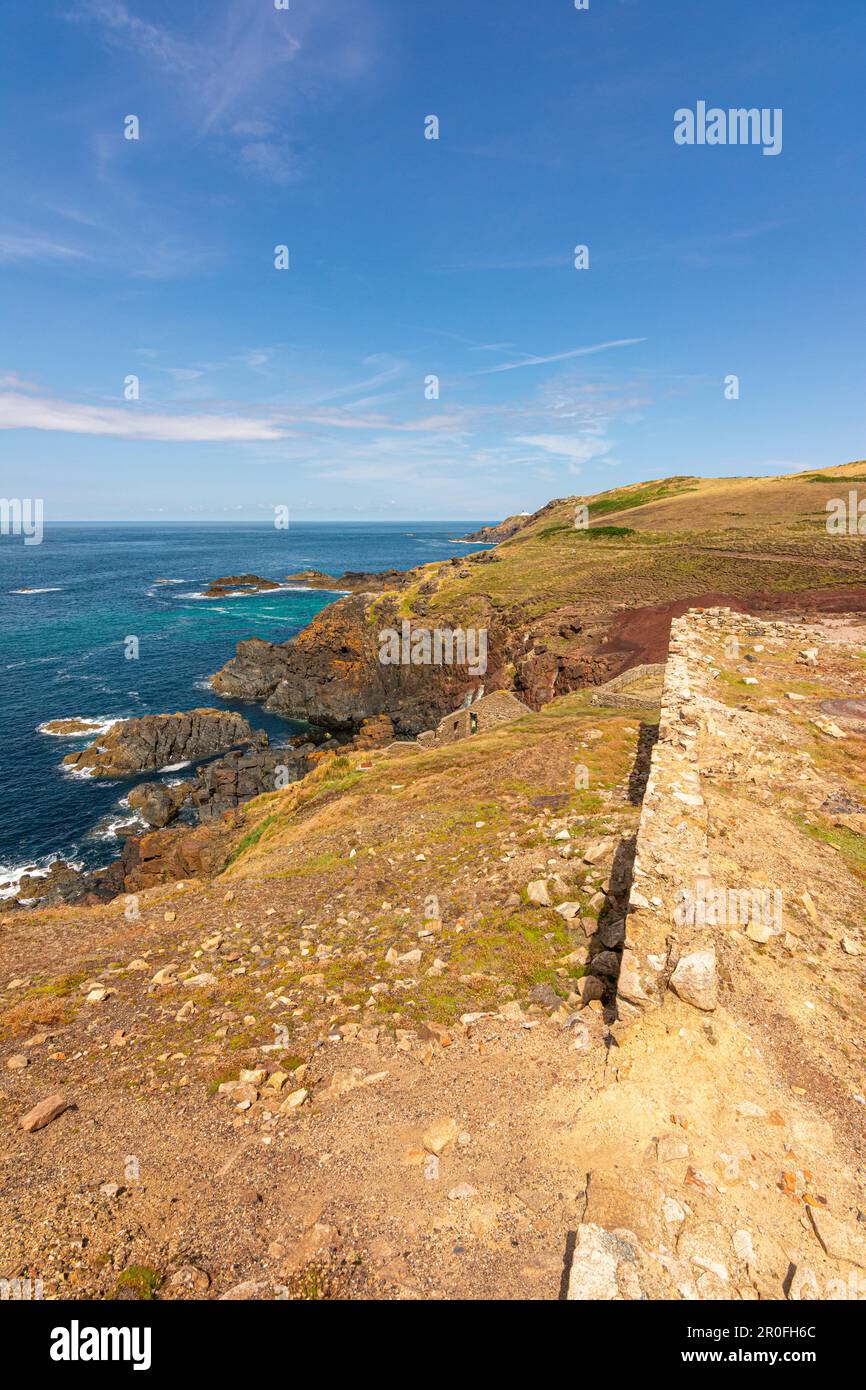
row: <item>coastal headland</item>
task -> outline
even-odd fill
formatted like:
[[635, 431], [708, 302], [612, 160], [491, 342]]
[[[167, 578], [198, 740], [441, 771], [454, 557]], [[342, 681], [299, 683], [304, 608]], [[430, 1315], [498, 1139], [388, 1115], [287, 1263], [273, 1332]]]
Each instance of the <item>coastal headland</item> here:
[[[4, 1067], [0, 1113], [11, 1161], [0, 1204], [16, 1270], [39, 1272], [48, 1296], [265, 1299], [317, 1297], [764, 1300], [859, 1297], [866, 1264], [858, 1175], [865, 1159], [862, 961], [866, 952], [866, 744], [862, 730], [866, 539], [828, 534], [825, 506], [861, 465], [770, 480], [671, 479], [548, 505], [487, 552], [430, 565], [341, 596], [288, 644], [246, 643], [213, 680], [216, 695], [233, 683], [322, 730], [298, 746], [297, 776], [246, 799], [244, 776], [277, 750], [242, 737], [204, 763], [197, 795], [215, 814], [140, 835], [108, 900], [42, 905], [0, 917], [0, 1027]], [[379, 631], [402, 624], [488, 629], [489, 666], [481, 678], [445, 666], [381, 665]], [[453, 739], [424, 737], [462, 710]], [[488, 697], [508, 692], [495, 719], [481, 719]], [[589, 506], [589, 529], [574, 527], [579, 506]]]

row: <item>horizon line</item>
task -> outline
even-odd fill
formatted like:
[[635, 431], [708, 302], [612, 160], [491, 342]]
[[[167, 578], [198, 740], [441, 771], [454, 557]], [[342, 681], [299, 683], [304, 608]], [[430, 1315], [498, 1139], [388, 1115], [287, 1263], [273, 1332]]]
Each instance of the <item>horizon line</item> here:
[[289, 534], [295, 527], [307, 524], [335, 524], [354, 525], [380, 524], [387, 525], [462, 525], [473, 521], [481, 525], [494, 524], [477, 517], [437, 518], [408, 517], [404, 518], [376, 518], [312, 517], [292, 522], [285, 528], [275, 528], [272, 522], [254, 518], [241, 518], [230, 520], [223, 518], [177, 518], [141, 519], [125, 518], [61, 518], [43, 523], [44, 530], [56, 527], [79, 525], [107, 526], [210, 525], [238, 526], [243, 525], [256, 525], [268, 530], [284, 530]]

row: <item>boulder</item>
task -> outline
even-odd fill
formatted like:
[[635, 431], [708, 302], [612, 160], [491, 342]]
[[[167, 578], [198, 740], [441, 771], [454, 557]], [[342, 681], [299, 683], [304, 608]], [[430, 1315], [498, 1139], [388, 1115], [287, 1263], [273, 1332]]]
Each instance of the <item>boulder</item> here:
[[127, 798], [130, 808], [138, 812], [150, 828], [163, 828], [176, 817], [181, 806], [189, 793], [189, 786], [170, 787], [160, 782], [149, 782], [141, 784], [130, 791]]
[[82, 871], [64, 861], [56, 860], [46, 874], [24, 874], [19, 881], [15, 898], [16, 902], [43, 907], [59, 906], [82, 901], [87, 891], [87, 878]]
[[703, 1011], [713, 1011], [717, 1006], [718, 983], [715, 951], [712, 946], [689, 953], [681, 957], [670, 979], [670, 986], [682, 1000]]
[[86, 749], [66, 755], [63, 764], [94, 776], [121, 777], [182, 763], [226, 751], [235, 745], [266, 740], [263, 734], [254, 734], [246, 719], [234, 712], [207, 708], [198, 708], [185, 712], [148, 716], [120, 721]]
[[197, 777], [190, 791], [190, 801], [200, 822], [212, 822], [244, 802], [262, 794], [277, 791], [303, 777], [312, 765], [310, 759], [316, 750], [312, 742], [302, 741], [278, 747], [249, 747], [234, 751], [197, 769]]
[[61, 1093], [55, 1093], [45, 1098], [18, 1120], [21, 1128], [28, 1132], [34, 1132], [46, 1126], [69, 1108], [70, 1103]]

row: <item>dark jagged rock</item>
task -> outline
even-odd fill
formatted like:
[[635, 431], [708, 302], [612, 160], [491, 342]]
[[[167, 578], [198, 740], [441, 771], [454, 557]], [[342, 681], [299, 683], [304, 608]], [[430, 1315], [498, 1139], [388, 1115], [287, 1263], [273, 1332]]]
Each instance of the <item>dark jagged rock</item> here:
[[308, 755], [315, 750], [311, 741], [298, 744], [264, 749], [251, 748], [233, 752], [197, 770], [198, 775], [190, 795], [190, 803], [201, 823], [213, 821], [242, 803], [262, 794], [279, 790], [306, 775]]
[[192, 827], [179, 825], [152, 831], [127, 841], [120, 857], [105, 869], [90, 876], [88, 887], [94, 898], [107, 902], [120, 894], [133, 894], [161, 883], [193, 877], [209, 877], [219, 872], [224, 866], [232, 836], [237, 827], [237, 815], [235, 811], [215, 823]]
[[[218, 872], [224, 864], [226, 840], [235, 824], [236, 807], [255, 797], [279, 789], [301, 779], [321, 755], [338, 750], [341, 744], [317, 726], [279, 746], [269, 747], [266, 733], [254, 734], [254, 741], [196, 768], [196, 777], [173, 786], [152, 780], [133, 787], [126, 798], [131, 808], [139, 812], [149, 827], [145, 833], [128, 835], [119, 856], [106, 868], [86, 873], [58, 860], [47, 875], [24, 875], [12, 903], [16, 907], [48, 907], [74, 903], [92, 905], [163, 882]], [[171, 824], [180, 815], [185, 824]]]
[[47, 907], [65, 905], [80, 902], [87, 894], [87, 877], [81, 870], [61, 860], [56, 860], [45, 875], [23, 875], [19, 881], [15, 902], [19, 904]]
[[[266, 707], [288, 718], [311, 719], [330, 729], [355, 732], [364, 720], [389, 712], [397, 732], [413, 735], [435, 723], [442, 714], [458, 706], [467, 693], [490, 679], [484, 675], [473, 676], [465, 665], [385, 665], [380, 662], [380, 631], [402, 630], [395, 599], [385, 594], [370, 611], [370, 596], [361, 594], [344, 598], [321, 611], [307, 628], [288, 643], [277, 645], [254, 638], [238, 644], [236, 655], [211, 681], [221, 695], [265, 703]], [[487, 651], [491, 665], [501, 666], [501, 653]], [[429, 626], [415, 621], [414, 627]]]
[[415, 571], [403, 571], [391, 569], [379, 572], [362, 572], [348, 571], [337, 577], [315, 570], [297, 572], [286, 577], [286, 583], [302, 585], [307, 588], [327, 591], [356, 593], [360, 592], [379, 593], [389, 589], [396, 590], [402, 589], [410, 583]]
[[260, 577], [253, 574], [244, 574], [236, 576], [225, 576], [211, 581], [205, 593], [205, 597], [224, 597], [226, 594], [244, 592], [254, 593], [275, 590], [281, 587], [278, 582]]
[[395, 732], [393, 722], [388, 715], [380, 715], [363, 721], [359, 730], [352, 742], [353, 748], [360, 751], [366, 751], [385, 747], [393, 743], [395, 738]]
[[159, 782], [148, 782], [139, 785], [130, 791], [127, 798], [130, 808], [140, 814], [148, 826], [155, 828], [163, 828], [175, 819], [190, 791], [189, 783], [171, 787]]
[[260, 736], [254, 734], [247, 720], [234, 712], [215, 709], [200, 708], [180, 713], [144, 716], [119, 722], [87, 748], [64, 757], [64, 764], [80, 771], [88, 770], [94, 776], [128, 776], [223, 752], [238, 744], [260, 741]]
[[508, 539], [532, 518], [530, 513], [523, 513], [510, 516], [499, 523], [482, 527], [477, 531], [460, 538], [467, 542], [496, 545]]

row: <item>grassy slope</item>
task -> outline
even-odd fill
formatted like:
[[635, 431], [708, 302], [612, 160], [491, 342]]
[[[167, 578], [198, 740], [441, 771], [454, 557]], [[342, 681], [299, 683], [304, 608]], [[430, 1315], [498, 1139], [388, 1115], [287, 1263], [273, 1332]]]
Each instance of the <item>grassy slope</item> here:
[[[352, 1232], [352, 1251], [383, 1235], [431, 1279], [418, 1296], [557, 1296], [563, 1239], [586, 1215], [562, 1204], [561, 1191], [611, 1191], [615, 1215], [592, 1208], [592, 1220], [621, 1227], [620, 1190], [641, 1220], [659, 1210], [662, 1192], [678, 1192], [702, 1232], [756, 1231], [762, 1297], [781, 1298], [790, 1263], [817, 1262], [821, 1280], [834, 1273], [779, 1180], [789, 1168], [808, 1168], [836, 1214], [855, 1221], [852, 1147], [822, 1153], [814, 1132], [845, 1138], [862, 1117], [847, 1091], [862, 1088], [860, 969], [835, 940], [863, 919], [847, 912], [863, 874], [861, 839], [841, 829], [820, 809], [760, 801], [751, 783], [716, 787], [716, 810], [731, 795], [719, 857], [787, 845], [779, 871], [813, 892], [821, 920], [812, 927], [797, 908], [803, 941], [792, 957], [741, 942], [722, 1009], [709, 1024], [675, 1003], [608, 1056], [598, 1036], [584, 1054], [564, 1029], [491, 1029], [503, 1042], [465, 1040], [455, 1018], [515, 1001], [530, 1008], [540, 986], [567, 1002], [577, 984], [590, 933], [526, 902], [527, 882], [557, 872], [592, 930], [593, 894], [611, 874], [610, 853], [590, 869], [582, 859], [589, 841], [632, 834], [639, 811], [628, 795], [641, 714], [595, 707], [578, 691], [513, 724], [428, 753], [347, 754], [325, 760], [306, 781], [247, 804], [231, 861], [221, 879], [166, 885], [141, 894], [141, 918], [126, 919], [123, 898], [105, 907], [6, 915], [1, 929], [0, 1039], [9, 1053], [27, 1048], [28, 1067], [7, 1073], [0, 1104], [11, 1159], [0, 1211], [16, 1267], [44, 1272], [48, 1289], [114, 1297], [123, 1286], [151, 1287], [177, 1264], [205, 1265], [217, 1294], [244, 1277], [288, 1279], [305, 1221], [321, 1219]], [[573, 503], [559, 502], [467, 579], [442, 566], [451, 592], [469, 602], [484, 584], [495, 603], [523, 602], [536, 588], [572, 604], [581, 597], [566, 559], [600, 601], [638, 601], [629, 582], [657, 603], [708, 558], [706, 587], [786, 584], [789, 566], [736, 561], [681, 543], [701, 504], [715, 525], [753, 491], [753, 516], [778, 486], [786, 514], [731, 533], [728, 549], [798, 548], [809, 584], [851, 582], [848, 572], [818, 565], [819, 526], [801, 520], [804, 489], [823, 506], [823, 485], [784, 481], [689, 485], [648, 500], [642, 488], [617, 492], [619, 511], [597, 510], [598, 526], [627, 524], [636, 534], [621, 544], [578, 536], [567, 526]], [[764, 651], [758, 687], [744, 685], [753, 663], [725, 666], [718, 696], [763, 710], [798, 688], [817, 698], [855, 694], [859, 668], [844, 680]], [[291, 1074], [281, 1094], [309, 1086], [311, 1103], [275, 1121], [266, 1118], [279, 1101], [263, 1095], [244, 1115], [216, 1094], [219, 1083], [265, 1061]], [[405, 1157], [430, 1119], [456, 1113], [473, 1141], [446, 1158], [438, 1187]], [[805, 709], [784, 708], [832, 786], [860, 785], [862, 748], [818, 738]], [[60, 1088], [78, 1106], [34, 1138], [19, 1131], [16, 1119], [37, 1099]], [[654, 1137], [687, 1137], [689, 1163], [720, 1182], [679, 1187], [687, 1166], [652, 1165]], [[456, 1179], [470, 1179], [498, 1222], [489, 1241], [447, 1195]], [[350, 1066], [377, 1083], [329, 1102], [329, 1082]], [[511, 1221], [520, 1193], [540, 1211], [538, 1231]], [[713, 1166], [744, 1143], [741, 1182]], [[379, 1027], [382, 1042], [352, 1044], [350, 1026]], [[144, 1183], [126, 1182], [124, 1154], [140, 1154]], [[430, 896], [437, 896], [442, 928], [423, 938]], [[123, 1179], [122, 1206], [103, 1199], [98, 1183]], [[765, 1119], [744, 1124], [733, 1103], [758, 1102]], [[420, 946], [424, 958], [416, 969], [387, 959]], [[104, 1003], [86, 1002], [94, 978], [111, 986]], [[189, 992], [180, 980], [205, 969], [212, 983]], [[572, 835], [568, 860], [554, 835], [565, 819]], [[178, 978], [156, 987], [153, 973], [174, 963]], [[575, 790], [575, 764], [588, 767], [589, 790]], [[352, 1254], [351, 1268], [369, 1272], [375, 1257]], [[533, 1283], [542, 1248], [554, 1267]], [[842, 557], [863, 553], [856, 542], [836, 542]], [[423, 1024], [447, 1028], [435, 1049]], [[699, 541], [709, 547], [724, 530], [707, 526]], [[551, 1011], [546, 1002], [530, 1018], [539, 1025]], [[413, 1028], [412, 1052], [397, 1050]], [[274, 1052], [277, 1023], [287, 1036]]]
[[[248, 803], [244, 810], [248, 826], [229, 868], [229, 878], [300, 895], [314, 920], [333, 912], [335, 895], [345, 894], [345, 903], [372, 923], [365, 947], [376, 955], [401, 939], [409, 950], [424, 922], [422, 905], [435, 894], [443, 924], [432, 953], [454, 963], [444, 978], [421, 978], [409, 998], [383, 996], [378, 1007], [385, 1014], [399, 1006], [404, 1027], [414, 1018], [453, 1019], [457, 1013], [491, 1005], [505, 980], [525, 999], [531, 985], [554, 980], [554, 961], [568, 950], [572, 935], [556, 915], [506, 903], [509, 875], [502, 856], [548, 846], [544, 814], [531, 798], [560, 797], [554, 816], [582, 815], [584, 841], [599, 838], [613, 813], [622, 834], [636, 825], [637, 809], [626, 798], [640, 715], [590, 706], [587, 694], [579, 693], [557, 701], [537, 714], [459, 744], [428, 752], [369, 758], [359, 753], [326, 761], [302, 783]], [[352, 967], [344, 958], [327, 978], [328, 985], [351, 995]], [[589, 790], [574, 790], [574, 767], [579, 761], [588, 768]], [[406, 902], [416, 905], [403, 922], [395, 908]], [[602, 730], [604, 735], [581, 744], [587, 730]], [[593, 917], [586, 893], [585, 915]], [[360, 973], [369, 978], [369, 962]]]
[[[489, 565], [469, 556], [460, 569], [446, 564], [425, 567], [424, 578], [403, 594], [403, 611], [411, 612], [418, 600], [419, 584], [436, 576], [438, 589], [426, 602], [430, 613], [459, 614], [468, 622], [485, 612], [487, 599], [500, 612], [517, 603], [530, 620], [560, 605], [578, 602], [590, 613], [664, 602], [711, 590], [724, 590], [734, 594], [763, 590], [782, 591], [861, 583], [866, 564], [866, 538], [831, 537], [826, 533], [826, 501], [845, 494], [864, 474], [864, 463], [853, 463], [823, 472], [771, 478], [700, 479], [676, 478], [632, 485], [590, 497], [561, 499], [530, 519], [516, 536], [496, 548], [497, 562]], [[589, 503], [590, 531], [574, 530], [575, 506], [583, 500]], [[630, 535], [609, 534], [612, 528], [627, 528]]]
[[[5, 969], [27, 971], [27, 987], [0, 1005], [0, 1044], [38, 1026], [84, 1024], [88, 1012], [81, 989], [94, 973], [146, 952], [150, 969], [123, 979], [146, 990], [152, 971], [170, 961], [188, 961], [182, 969], [218, 968], [219, 984], [197, 997], [195, 1017], [173, 1021], [154, 996], [138, 996], [131, 1011], [136, 1039], [124, 1059], [150, 1065], [158, 1051], [157, 1077], [174, 1075], [169, 1056], [182, 1050], [202, 1053], [194, 1069], [203, 1084], [223, 1080], [270, 1038], [275, 997], [284, 1003], [276, 1017], [289, 1019], [290, 1054], [306, 1061], [333, 1021], [363, 1010], [369, 1019], [373, 982], [405, 973], [386, 962], [386, 953], [424, 947], [424, 970], [409, 990], [394, 989], [376, 998], [371, 1020], [387, 1029], [415, 1027], [425, 1020], [453, 1023], [460, 1014], [499, 1005], [504, 987], [527, 1006], [534, 985], [551, 984], [565, 1001], [584, 968], [561, 960], [588, 937], [578, 921], [568, 926], [555, 912], [527, 905], [525, 884], [554, 865], [589, 923], [599, 914], [591, 899], [606, 870], [597, 866], [594, 887], [581, 887], [589, 866], [560, 857], [554, 830], [577, 817], [571, 840], [576, 849], [598, 839], [633, 834], [639, 809], [628, 797], [641, 714], [591, 706], [586, 691], [556, 701], [539, 713], [458, 744], [424, 753], [350, 755], [327, 758], [303, 782], [245, 803], [242, 828], [221, 879], [158, 887], [141, 895], [141, 922], [123, 920], [123, 899], [99, 909], [54, 909], [27, 914], [27, 933], [3, 938]], [[195, 943], [216, 931], [233, 944], [247, 968], [237, 975], [232, 957], [214, 967], [212, 952], [191, 954]], [[226, 1040], [217, 1030], [226, 1007], [237, 1019]], [[575, 765], [587, 768], [588, 789], [575, 789]], [[418, 938], [432, 916], [439, 914], [432, 938]], [[260, 966], [249, 954], [251, 940], [268, 961]], [[445, 964], [441, 975], [425, 974], [435, 957]], [[537, 798], [555, 797], [552, 809]]]

